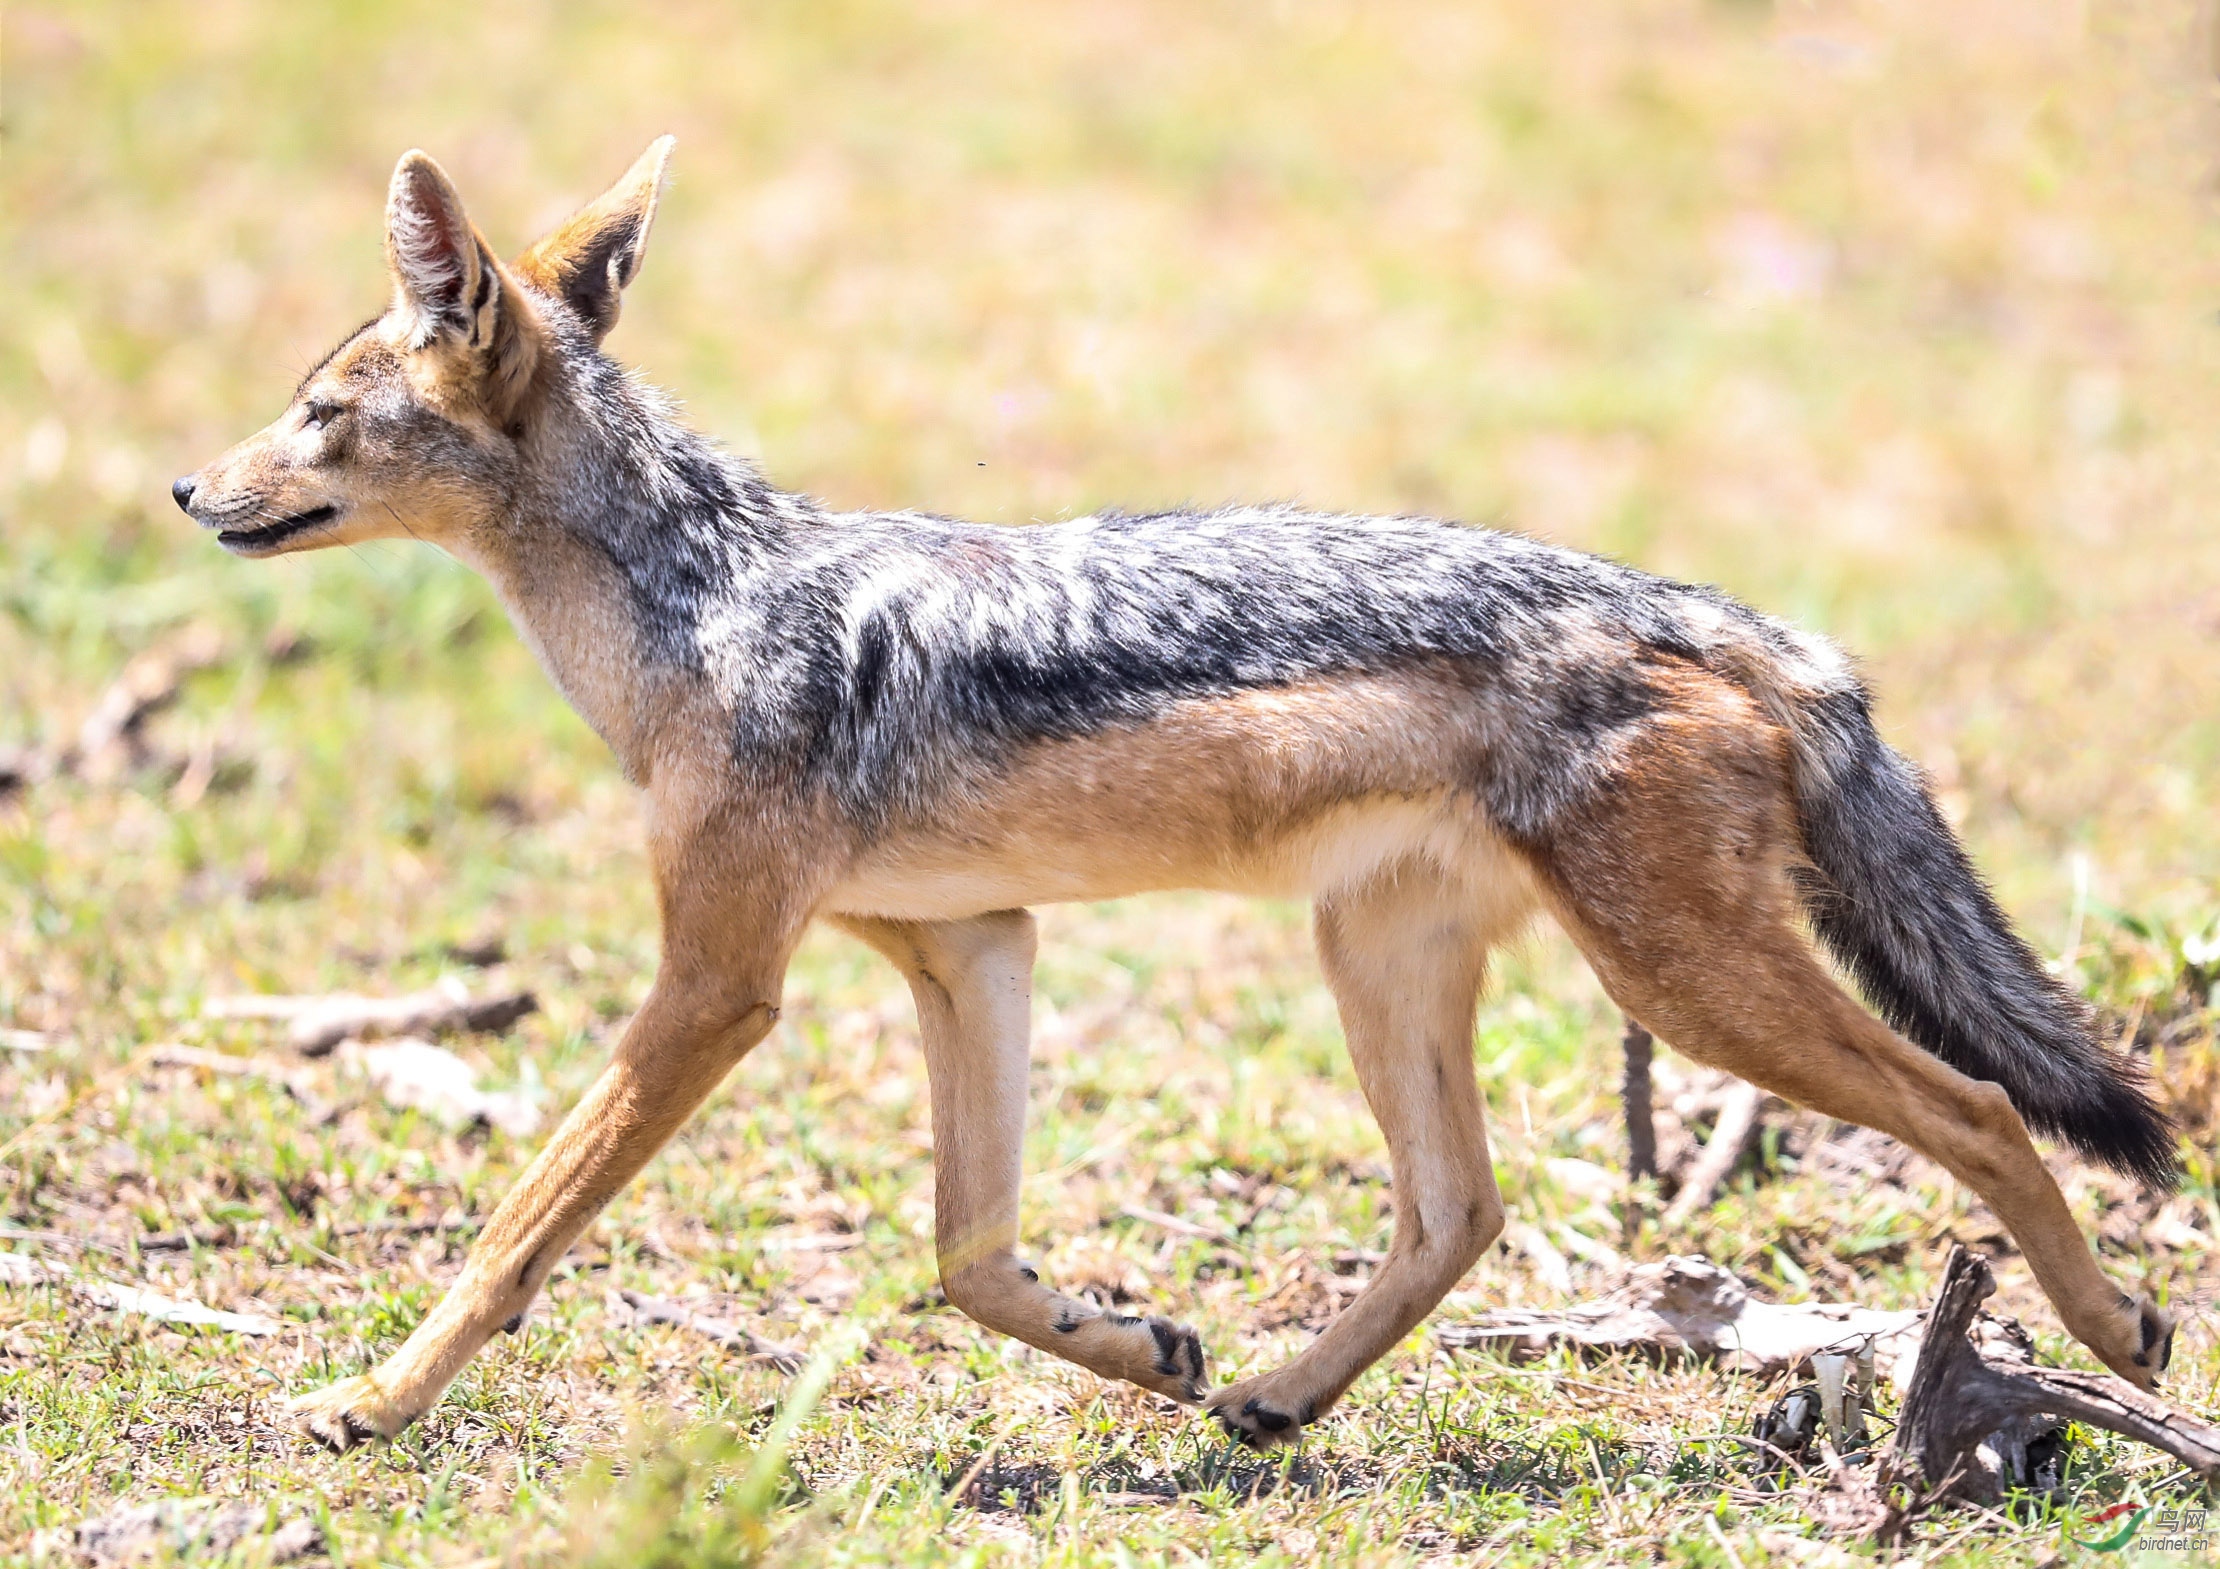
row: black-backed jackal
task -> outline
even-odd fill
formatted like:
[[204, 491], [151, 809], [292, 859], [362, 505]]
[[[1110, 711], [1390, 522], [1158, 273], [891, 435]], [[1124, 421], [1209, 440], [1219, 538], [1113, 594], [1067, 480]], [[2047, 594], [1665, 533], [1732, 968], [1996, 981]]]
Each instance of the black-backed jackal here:
[[[485, 1227], [458, 1282], [388, 1362], [296, 1402], [306, 1430], [335, 1447], [394, 1433], [425, 1410], [493, 1332], [515, 1328], [570, 1242], [774, 1024], [788, 960], [809, 921], [830, 921], [887, 955], [913, 987], [931, 1079], [939, 1265], [949, 1299], [982, 1323], [1096, 1371], [1208, 1409], [1228, 1430], [1259, 1444], [1292, 1438], [1433, 1307], [1503, 1226], [1474, 1076], [1473, 1018], [1490, 951], [1545, 909], [1574, 938], [1615, 1000], [1682, 1051], [1804, 1105], [1902, 1138], [1980, 1193], [2009, 1228], [2067, 1328], [2115, 1371], [2148, 1386], [2168, 1358], [2170, 1319], [2101, 1274], [2025, 1126], [2153, 1184], [2173, 1176], [2173, 1138], [2134, 1070], [2096, 1042], [2087, 1013], [2012, 931], [1912, 768], [1876, 735], [1860, 683], [1834, 648], [1715, 594], [1511, 535], [1441, 522], [1250, 509], [989, 528], [918, 514], [832, 514], [690, 432], [600, 349], [640, 263], [663, 178], [667, 140], [565, 226], [504, 264], [472, 226], [449, 179], [421, 152], [399, 161], [386, 214], [393, 303], [308, 374], [280, 419], [174, 488], [178, 502], [236, 555], [266, 556], [400, 534], [437, 543], [488, 577], [550, 673], [644, 791], [664, 943], [656, 981], [605, 1070]], [[1366, 1290], [1288, 1366], [1213, 1387], [1195, 1334], [1166, 1320], [1109, 1314], [1044, 1285], [1015, 1253], [1036, 905], [1177, 887], [1306, 896], [1361, 1085], [1392, 1152], [1394, 1245]], [[1888, 1022], [1856, 1005], [1811, 951], [1805, 921]]]

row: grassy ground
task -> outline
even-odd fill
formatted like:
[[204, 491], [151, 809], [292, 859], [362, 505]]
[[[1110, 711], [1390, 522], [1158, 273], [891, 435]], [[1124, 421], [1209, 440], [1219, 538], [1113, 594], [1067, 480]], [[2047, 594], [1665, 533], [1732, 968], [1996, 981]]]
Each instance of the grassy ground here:
[[[468, 970], [450, 949], [496, 933], [545, 1011], [466, 1050], [490, 1084], [568, 1103], [644, 991], [656, 943], [629, 793], [467, 574], [398, 545], [267, 566], [222, 559], [169, 509], [164, 485], [276, 411], [297, 373], [382, 298], [377, 218], [392, 157], [421, 143], [456, 173], [491, 235], [515, 245], [675, 129], [680, 175], [614, 345], [785, 482], [844, 504], [922, 505], [1018, 522], [1099, 506], [1270, 497], [1496, 521], [1728, 586], [1867, 655], [1893, 736], [1923, 762], [2029, 930], [2156, 1055], [2191, 1130], [2187, 1197], [2163, 1214], [2057, 1161], [2122, 1277], [2149, 1274], [2193, 1311], [2220, 1283], [2208, 950], [2220, 909], [2220, 542], [2207, 517], [2216, 439], [2208, 46], [2195, 5], [1540, 3], [663, 6], [82, 3], [5, 12], [8, 331], [0, 334], [0, 749], [65, 750], [127, 659], [203, 637], [220, 649], [131, 752], [0, 795], [0, 1027], [45, 1033], [54, 1050], [0, 1055], [0, 1243], [62, 1267], [283, 1319], [275, 1338], [162, 1330], [53, 1286], [0, 1289], [0, 1553], [119, 1501], [214, 1492], [316, 1511], [339, 1563], [644, 1562], [652, 1529], [707, 1557], [873, 1562], [1411, 1561], [1831, 1562], [1808, 1497], [1759, 1495], [1730, 1442], [1771, 1391], [1706, 1371], [1509, 1364], [1410, 1339], [1287, 1464], [1261, 1464], [1156, 1403], [979, 1333], [938, 1299], [931, 1271], [925, 1091], [909, 1006], [888, 969], [829, 936], [804, 952], [783, 1026], [577, 1250], [526, 1333], [487, 1351], [432, 1416], [393, 1447], [331, 1460], [276, 1425], [279, 1397], [383, 1355], [427, 1308], [532, 1145], [390, 1110], [338, 1067], [307, 1068], [328, 1122], [269, 1085], [148, 1065], [154, 1042], [281, 1054], [259, 1027], [201, 1021], [198, 999], [241, 990], [402, 989]], [[1192, 1319], [1226, 1373], [1283, 1358], [1343, 1303], [1390, 1226], [1383, 1166], [1294, 910], [1186, 898], [1046, 913], [1026, 1235], [1055, 1280]], [[1616, 1022], [1575, 959], [1548, 937], [1504, 967], [1478, 1036], [1503, 1186], [1519, 1220], [1647, 1257], [1702, 1250], [1776, 1296], [1919, 1302], [1949, 1238], [1990, 1239], [1980, 1208], [1918, 1171], [1863, 1184], [1783, 1163], [1672, 1234], [1623, 1226], [1566, 1159], [1620, 1165], [1609, 1100]], [[621, 1289], [703, 1299], [769, 1341], [825, 1352], [807, 1410], [790, 1373], [622, 1311]], [[1931, 1525], [1918, 1555], [1971, 1564], [2058, 1548], [2058, 1504]], [[2091, 1441], [2069, 1474], [2070, 1508], [2185, 1496], [2146, 1452]], [[1487, 1258], [1442, 1315], [1562, 1295], [1526, 1252]], [[2191, 1311], [2171, 1387], [2214, 1410], [2220, 1345]], [[2076, 1362], [2007, 1248], [2005, 1302]], [[788, 1471], [758, 1464], [784, 1401], [795, 1418]], [[1178, 1215], [1232, 1240], [1170, 1233], [1127, 1207]]]

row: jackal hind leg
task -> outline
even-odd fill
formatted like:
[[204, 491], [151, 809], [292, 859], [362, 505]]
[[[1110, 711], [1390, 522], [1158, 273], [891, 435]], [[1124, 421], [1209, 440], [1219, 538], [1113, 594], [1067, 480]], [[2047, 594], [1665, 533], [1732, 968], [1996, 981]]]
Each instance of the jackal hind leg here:
[[983, 1325], [1094, 1371], [1192, 1405], [1202, 1399], [1207, 1374], [1202, 1346], [1194, 1331], [1166, 1319], [1112, 1313], [1052, 1290], [1016, 1255], [1029, 1052], [1029, 1017], [1036, 928], [1030, 914], [1019, 909], [941, 923], [842, 918], [840, 924], [888, 957], [909, 980], [918, 1012], [931, 1089], [938, 1266], [949, 1302]]
[[2170, 1353], [2172, 1321], [2151, 1299], [2125, 1294], [2106, 1277], [2003, 1089], [1959, 1073], [1875, 1020], [1834, 982], [1794, 925], [1795, 895], [1787, 869], [1799, 843], [1784, 759], [1770, 754], [1762, 728], [1716, 713], [1691, 716], [1650, 755], [1638, 747], [1612, 797], [1561, 829], [1536, 861], [1550, 902], [1614, 999], [1684, 1054], [1823, 1114], [1885, 1132], [1937, 1162], [1984, 1199], [2009, 1231], [2067, 1329], [2115, 1372], [2147, 1388]]
[[1492, 1168], [1473, 1062], [1475, 1012], [1492, 934], [1482, 928], [1473, 892], [1427, 866], [1405, 864], [1358, 888], [1320, 899], [1315, 916], [1316, 941], [1365, 1097], [1389, 1145], [1396, 1225], [1389, 1253], [1368, 1285], [1309, 1346], [1282, 1368], [1235, 1382], [1212, 1393], [1206, 1406], [1228, 1433], [1258, 1448], [1291, 1441], [1432, 1310], [1500, 1234], [1505, 1216]]

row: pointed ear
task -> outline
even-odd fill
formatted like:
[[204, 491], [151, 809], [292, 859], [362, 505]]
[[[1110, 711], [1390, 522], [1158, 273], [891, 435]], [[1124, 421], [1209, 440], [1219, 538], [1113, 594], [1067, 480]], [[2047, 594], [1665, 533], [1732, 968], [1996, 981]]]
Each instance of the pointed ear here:
[[452, 181], [426, 153], [413, 149], [400, 159], [393, 174], [387, 206], [387, 255], [396, 290], [395, 308], [406, 325], [408, 347], [421, 350], [440, 344], [473, 351], [486, 401], [497, 417], [505, 418], [530, 379], [537, 348], [537, 328], [519, 291], [468, 219]]
[[535, 244], [515, 264], [521, 277], [569, 304], [598, 342], [614, 326], [619, 314], [622, 290], [637, 275], [675, 139], [666, 135], [652, 144], [621, 180], [559, 228]]
[[470, 305], [488, 288], [486, 255], [452, 182], [427, 154], [413, 149], [399, 160], [390, 183], [386, 214], [388, 263], [395, 283], [397, 307], [415, 319], [412, 347], [425, 347], [445, 333], [468, 334], [473, 312]]

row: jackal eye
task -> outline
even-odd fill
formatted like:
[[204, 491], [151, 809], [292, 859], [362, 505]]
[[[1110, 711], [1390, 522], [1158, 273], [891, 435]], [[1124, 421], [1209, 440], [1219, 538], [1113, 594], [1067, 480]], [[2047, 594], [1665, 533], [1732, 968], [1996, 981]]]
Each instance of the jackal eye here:
[[304, 428], [308, 430], [321, 430], [340, 414], [341, 406], [335, 403], [323, 400], [311, 400], [306, 404]]

